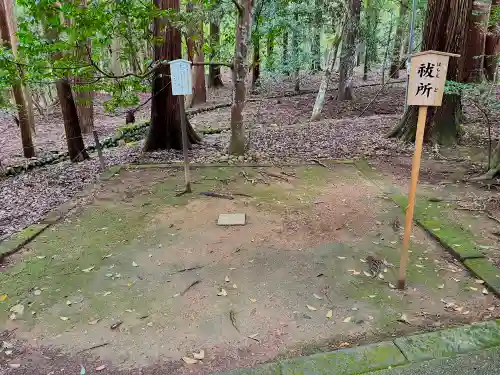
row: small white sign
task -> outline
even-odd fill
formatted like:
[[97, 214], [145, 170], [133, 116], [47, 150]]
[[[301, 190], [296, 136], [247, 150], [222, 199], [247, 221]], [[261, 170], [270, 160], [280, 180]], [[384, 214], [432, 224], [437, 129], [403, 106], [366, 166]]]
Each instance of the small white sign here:
[[174, 96], [185, 95], [192, 95], [192, 86], [191, 63], [187, 60], [179, 59], [170, 62], [171, 81], [172, 89], [172, 93]]

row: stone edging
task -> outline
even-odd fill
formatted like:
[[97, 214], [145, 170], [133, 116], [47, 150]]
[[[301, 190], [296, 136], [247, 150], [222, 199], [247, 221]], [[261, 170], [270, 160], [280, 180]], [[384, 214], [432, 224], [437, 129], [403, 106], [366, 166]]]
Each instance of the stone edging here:
[[300, 374], [335, 375], [353, 375], [373, 371], [391, 368], [434, 359], [450, 357], [457, 355], [490, 348], [500, 346], [500, 319], [491, 321], [465, 326], [405, 337], [398, 338], [394, 340], [331, 352], [318, 354], [270, 363], [255, 368], [237, 369], [219, 375], [296, 375]]

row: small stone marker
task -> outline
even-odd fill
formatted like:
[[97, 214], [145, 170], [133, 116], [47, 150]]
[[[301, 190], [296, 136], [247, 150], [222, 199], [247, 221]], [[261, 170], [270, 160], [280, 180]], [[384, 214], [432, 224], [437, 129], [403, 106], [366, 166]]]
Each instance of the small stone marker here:
[[245, 225], [246, 223], [246, 214], [242, 213], [238, 213], [234, 214], [221, 214], [219, 215], [217, 225], [222, 226], [232, 226]]

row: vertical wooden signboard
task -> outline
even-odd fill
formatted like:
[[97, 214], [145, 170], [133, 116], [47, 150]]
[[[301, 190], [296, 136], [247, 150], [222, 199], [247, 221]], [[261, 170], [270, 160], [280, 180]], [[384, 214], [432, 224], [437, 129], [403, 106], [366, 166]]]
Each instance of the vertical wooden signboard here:
[[412, 227], [414, 211], [416, 192], [418, 180], [427, 112], [429, 106], [441, 106], [444, 92], [448, 64], [450, 57], [459, 57], [460, 55], [436, 51], [425, 51], [412, 55], [411, 59], [410, 74], [408, 88], [407, 105], [419, 106], [418, 113], [417, 127], [415, 141], [415, 151], [413, 156], [411, 177], [405, 221], [403, 243], [401, 254], [398, 284], [398, 289], [404, 289], [406, 282], [406, 270], [408, 262], [408, 251]]

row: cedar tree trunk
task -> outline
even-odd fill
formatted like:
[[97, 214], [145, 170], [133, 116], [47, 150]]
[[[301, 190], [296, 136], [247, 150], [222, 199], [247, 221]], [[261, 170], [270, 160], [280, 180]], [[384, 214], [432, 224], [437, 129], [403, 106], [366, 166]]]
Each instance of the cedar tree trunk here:
[[490, 12], [490, 3], [483, 0], [474, 0], [467, 26], [468, 28], [467, 45], [465, 51], [465, 62], [463, 76], [464, 82], [477, 82], [481, 81], [483, 77], [484, 59], [486, 39], [486, 35], [488, 28], [488, 23]]
[[395, 78], [399, 78], [399, 71], [401, 67], [400, 62], [400, 56], [402, 43], [404, 39], [403, 35], [405, 31], [406, 27], [406, 16], [408, 12], [409, 4], [409, 0], [401, 0], [399, 11], [399, 14], [397, 22], [395, 38], [393, 48], [392, 60], [390, 70], [390, 77]]
[[343, 33], [342, 42], [342, 49], [340, 59], [338, 95], [337, 100], [350, 100], [353, 98], [352, 87], [352, 80], [355, 61], [356, 43], [356, 39], [358, 34], [361, 8], [361, 0], [349, 0], [349, 13], [347, 22]]
[[288, 46], [289, 40], [289, 35], [288, 30], [285, 30], [282, 35], [282, 42], [283, 46], [282, 55], [282, 63], [283, 71], [285, 75], [289, 75], [290, 74], [289, 65]]
[[322, 15], [322, 0], [315, 0], [314, 7], [315, 7], [314, 14], [314, 30], [312, 34], [311, 49], [311, 70], [314, 72], [321, 70], [321, 37]]
[[[213, 62], [217, 55], [217, 51], [219, 50], [220, 46], [220, 27], [218, 22], [212, 21], [210, 24], [210, 41], [211, 47], [210, 60]], [[223, 82], [221, 78], [221, 71], [219, 66], [209, 65], [209, 74], [208, 85], [212, 88], [223, 87]]]
[[487, 79], [491, 81], [494, 79], [496, 70], [498, 65], [498, 58], [500, 54], [500, 20], [493, 20], [493, 16], [496, 15], [497, 18], [500, 14], [500, 0], [493, 0], [490, 13], [490, 23], [486, 37], [485, 50], [485, 72]]
[[[422, 50], [435, 50], [460, 54], [461, 58], [451, 58], [449, 63], [447, 79], [457, 82], [463, 82], [463, 77], [468, 19], [472, 6], [472, 0], [429, 0], [424, 29]], [[429, 108], [425, 131], [424, 140], [436, 142], [442, 144], [453, 144], [457, 142], [460, 132], [460, 124], [462, 118], [461, 95], [444, 94], [442, 106]], [[406, 111], [401, 121], [393, 130], [389, 136], [398, 137], [406, 141], [414, 141], [416, 129], [417, 107], [411, 106]]]
[[[163, 149], [182, 149], [181, 122], [179, 110], [179, 101], [181, 97], [172, 95], [171, 87], [170, 70], [169, 66], [165, 64], [156, 70], [153, 76], [151, 113], [151, 124], [144, 148], [145, 151], [153, 151]], [[157, 17], [154, 22], [154, 34], [156, 39], [160, 38], [163, 40], [154, 46], [154, 60], [167, 60], [169, 61], [181, 58], [182, 54], [181, 41], [181, 35], [178, 29], [166, 24], [166, 20]], [[167, 10], [172, 9], [179, 13], [179, 0], [154, 0], [154, 4], [161, 10]], [[189, 144], [197, 143], [201, 140], [196, 134], [186, 118]], [[185, 112], [181, 116], [186, 116]]]
[[229, 147], [229, 153], [236, 155], [243, 155], [245, 151], [245, 132], [243, 120], [243, 111], [245, 102], [246, 92], [245, 82], [248, 69], [247, 64], [248, 45], [251, 35], [251, 20], [252, 0], [235, 0], [237, 5], [238, 14], [238, 18], [236, 30], [235, 49], [232, 74], [234, 87], [233, 92], [233, 100], [231, 110], [231, 137]]

